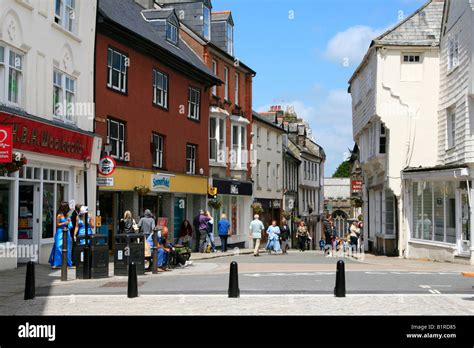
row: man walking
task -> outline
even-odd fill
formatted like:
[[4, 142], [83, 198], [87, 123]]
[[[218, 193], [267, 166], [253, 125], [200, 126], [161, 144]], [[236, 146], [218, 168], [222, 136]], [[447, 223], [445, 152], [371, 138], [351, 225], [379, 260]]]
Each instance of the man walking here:
[[261, 238], [262, 231], [264, 230], [264, 226], [263, 223], [259, 220], [259, 216], [260, 215], [256, 214], [254, 215], [254, 219], [250, 224], [249, 229], [253, 239], [254, 243], [254, 256], [259, 256], [259, 250]]
[[204, 253], [206, 248], [208, 231], [208, 224], [211, 219], [209, 216], [207, 216], [205, 212], [201, 208], [199, 215], [198, 221], [198, 225], [200, 240], [199, 251], [200, 253]]

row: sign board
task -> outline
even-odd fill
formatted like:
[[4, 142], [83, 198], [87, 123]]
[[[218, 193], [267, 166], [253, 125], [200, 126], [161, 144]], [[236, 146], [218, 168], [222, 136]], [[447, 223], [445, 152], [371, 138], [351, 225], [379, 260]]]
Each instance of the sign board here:
[[170, 185], [171, 181], [170, 179], [171, 175], [165, 174], [155, 173], [151, 178], [151, 190], [157, 192], [155, 191], [162, 192], [169, 192], [170, 190]]
[[113, 187], [114, 185], [114, 178], [112, 177], [97, 177], [96, 182], [97, 180], [97, 186]]
[[115, 161], [112, 157], [108, 156], [105, 156], [100, 159], [98, 167], [98, 171], [101, 175], [106, 176], [112, 175], [115, 170], [116, 166], [116, 162]]
[[363, 181], [361, 180], [351, 180], [351, 192], [354, 193], [358, 193], [362, 192], [362, 187]]
[[0, 163], [8, 163], [12, 162], [13, 146], [13, 138], [12, 134], [13, 128], [12, 126], [6, 126], [0, 125]]

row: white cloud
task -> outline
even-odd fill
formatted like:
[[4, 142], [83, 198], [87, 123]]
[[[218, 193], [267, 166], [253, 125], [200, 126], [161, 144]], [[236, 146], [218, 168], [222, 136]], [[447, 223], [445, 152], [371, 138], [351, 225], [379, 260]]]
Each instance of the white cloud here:
[[385, 31], [385, 29], [375, 29], [371, 27], [363, 25], [356, 25], [336, 34], [336, 35], [329, 40], [324, 55], [324, 57], [338, 64], [343, 64], [346, 62], [350, 65], [355, 65], [359, 64], [369, 47], [371, 41]]
[[[326, 92], [323, 100], [315, 105], [310, 105], [300, 100], [294, 100], [282, 105], [283, 110], [288, 105], [293, 105], [298, 116], [308, 122], [313, 132], [313, 136], [316, 142], [324, 148], [326, 154], [325, 173], [326, 176], [331, 176], [339, 164], [344, 160], [344, 156], [348, 153], [348, 148], [352, 149], [354, 143], [352, 135], [352, 114], [351, 99], [346, 90], [340, 89], [334, 89]], [[268, 111], [271, 105], [269, 104], [257, 108], [258, 112]]]

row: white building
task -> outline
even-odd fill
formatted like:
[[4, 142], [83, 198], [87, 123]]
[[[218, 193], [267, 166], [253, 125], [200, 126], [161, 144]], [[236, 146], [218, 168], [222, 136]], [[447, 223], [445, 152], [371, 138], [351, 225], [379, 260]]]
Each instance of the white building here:
[[421, 144], [421, 150], [426, 153], [436, 153], [436, 167], [425, 163], [421, 169], [414, 165], [403, 172], [404, 185], [407, 204], [404, 213], [407, 239], [403, 245], [407, 257], [432, 259], [474, 264], [474, 250], [471, 233], [474, 219], [472, 205], [474, 196], [472, 188], [474, 173], [474, 128], [474, 2], [469, 0], [446, 0], [441, 30], [440, 57], [440, 82], [439, 97], [435, 104], [438, 108], [437, 117], [424, 124], [424, 128], [435, 130], [435, 144]]
[[265, 117], [254, 112], [252, 125], [253, 141], [253, 148], [256, 153], [256, 166], [252, 171], [252, 179], [254, 183], [254, 202], [260, 202], [264, 210], [261, 219], [266, 225], [271, 224], [272, 220], [280, 221], [283, 195], [283, 136], [285, 132], [277, 123], [276, 117], [266, 116]]
[[[2, 232], [0, 242], [0, 255], [9, 257], [0, 257], [0, 269], [13, 268], [19, 263], [38, 258], [40, 263], [47, 263], [53, 244], [56, 225], [55, 218], [59, 202], [73, 200], [84, 203], [84, 165], [88, 166], [88, 203], [90, 207], [90, 215], [95, 215], [96, 189], [96, 164], [98, 160], [100, 145], [93, 135], [94, 107], [94, 56], [96, 1], [46, 0], [1, 0], [0, 5], [0, 124], [13, 126], [13, 150], [24, 154], [29, 162], [20, 171], [0, 177], [0, 228]], [[15, 253], [16, 245], [22, 246], [22, 255]]]
[[351, 195], [351, 178], [330, 178], [324, 178], [324, 201], [327, 213], [331, 214], [334, 218], [336, 230], [339, 237], [344, 237], [347, 233], [347, 218], [357, 217], [352, 214]]
[[373, 40], [362, 62], [349, 81], [352, 98], [353, 122], [353, 136], [360, 149], [360, 162], [364, 179], [364, 239], [366, 248], [385, 254], [403, 254], [406, 245], [405, 232], [399, 226], [403, 226], [403, 201], [401, 172], [404, 168], [435, 165], [437, 158], [438, 131], [434, 125], [436, 119], [439, 89], [439, 42], [444, 1], [432, 0], [393, 28]]

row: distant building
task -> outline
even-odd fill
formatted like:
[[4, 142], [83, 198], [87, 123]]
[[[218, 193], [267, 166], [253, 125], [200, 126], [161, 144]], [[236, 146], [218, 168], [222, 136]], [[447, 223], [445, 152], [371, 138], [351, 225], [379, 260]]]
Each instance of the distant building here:
[[344, 237], [347, 233], [347, 219], [353, 217], [352, 213], [351, 194], [351, 178], [324, 178], [324, 212], [332, 215], [335, 221], [336, 230], [339, 237]]

